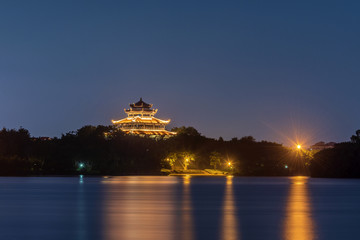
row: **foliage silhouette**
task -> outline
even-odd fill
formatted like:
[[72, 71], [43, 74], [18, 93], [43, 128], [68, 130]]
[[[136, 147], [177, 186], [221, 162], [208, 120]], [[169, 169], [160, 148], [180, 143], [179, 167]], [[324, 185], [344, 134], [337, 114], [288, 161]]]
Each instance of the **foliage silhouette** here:
[[[234, 174], [245, 176], [286, 176], [297, 171], [290, 171], [291, 162], [288, 156], [291, 152], [288, 148], [273, 142], [262, 141], [258, 142], [251, 136], [236, 138], [226, 141], [221, 138], [217, 140], [202, 136], [194, 127], [182, 127], [175, 129], [179, 134], [169, 139], [155, 139], [123, 134], [112, 126], [85, 126], [75, 131], [64, 134], [59, 138], [52, 139], [44, 137], [32, 138], [26, 129], [0, 129], [0, 175], [4, 176], [17, 175], [73, 175], [77, 174], [100, 175], [140, 175], [147, 174], [158, 175], [162, 167], [174, 168], [178, 162], [189, 158], [189, 162], [179, 167], [201, 169], [215, 168], [226, 169], [225, 161], [231, 161]], [[320, 177], [360, 177], [360, 131], [351, 137], [351, 141], [338, 144], [332, 149], [326, 149], [317, 153], [309, 152], [309, 156], [305, 156], [308, 160], [304, 163], [310, 171], [311, 176]], [[212, 160], [212, 156], [214, 152], [220, 157]], [[164, 161], [171, 157], [172, 161]]]

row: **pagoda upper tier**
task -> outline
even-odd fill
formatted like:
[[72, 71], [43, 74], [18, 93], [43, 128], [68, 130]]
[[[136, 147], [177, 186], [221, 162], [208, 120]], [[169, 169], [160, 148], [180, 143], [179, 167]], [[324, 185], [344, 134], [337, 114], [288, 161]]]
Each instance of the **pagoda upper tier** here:
[[144, 102], [141, 97], [140, 100], [138, 102], [130, 104], [130, 107], [133, 108], [144, 108], [148, 109], [152, 107], [153, 105], [154, 104], [149, 104]]
[[140, 116], [145, 117], [152, 117], [156, 114], [158, 110], [156, 109], [152, 109], [150, 108], [154, 105], [152, 104], [145, 103], [140, 97], [140, 99], [138, 102], [130, 104], [130, 109], [124, 109], [125, 113], [128, 114], [128, 117]]
[[126, 133], [138, 135], [146, 135], [151, 136], [164, 135], [169, 136], [177, 134], [166, 130], [165, 127], [171, 120], [162, 120], [154, 117], [158, 110], [156, 109], [152, 109], [153, 104], [145, 103], [141, 97], [138, 102], [130, 104], [130, 109], [123, 109], [128, 116], [128, 117], [123, 119], [117, 120], [112, 120], [112, 123], [118, 127], [121, 130]]

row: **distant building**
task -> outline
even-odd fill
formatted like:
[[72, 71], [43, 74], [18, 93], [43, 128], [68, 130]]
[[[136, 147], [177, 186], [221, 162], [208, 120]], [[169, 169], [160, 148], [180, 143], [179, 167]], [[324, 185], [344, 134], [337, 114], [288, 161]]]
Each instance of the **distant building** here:
[[330, 142], [326, 143], [321, 141], [322, 142], [319, 142], [311, 146], [310, 145], [310, 150], [315, 150], [319, 151], [321, 150], [334, 148], [334, 147], [336, 143], [334, 142]]
[[118, 127], [119, 129], [127, 134], [131, 134], [143, 136], [148, 136], [152, 137], [161, 136], [169, 137], [175, 135], [177, 133], [168, 131], [165, 128], [166, 125], [170, 123], [170, 120], [162, 120], [154, 117], [158, 110], [156, 109], [152, 109], [153, 104], [146, 103], [141, 99], [137, 102], [130, 105], [130, 109], [123, 109], [128, 116], [129, 117], [119, 120], [112, 120], [112, 123]]

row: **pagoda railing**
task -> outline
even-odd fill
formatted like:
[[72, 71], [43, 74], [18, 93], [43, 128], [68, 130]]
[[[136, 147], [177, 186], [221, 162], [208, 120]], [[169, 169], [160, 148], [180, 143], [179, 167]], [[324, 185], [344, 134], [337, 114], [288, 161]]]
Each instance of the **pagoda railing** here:
[[156, 130], [160, 130], [165, 129], [165, 126], [161, 125], [152, 126], [146, 125], [126, 125], [124, 126], [120, 126], [120, 128], [124, 130], [137, 129], [143, 129]]

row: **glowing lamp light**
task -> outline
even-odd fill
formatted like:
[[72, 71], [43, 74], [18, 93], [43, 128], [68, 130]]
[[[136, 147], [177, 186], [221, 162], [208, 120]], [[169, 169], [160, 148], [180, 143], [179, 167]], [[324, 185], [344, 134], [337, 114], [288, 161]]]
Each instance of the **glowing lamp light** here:
[[301, 149], [301, 145], [297, 144], [299, 145], [296, 146], [299, 151]]
[[287, 165], [284, 166], [286, 170], [288, 167], [288, 165]]
[[84, 163], [80, 163], [79, 166], [79, 168], [83, 168], [84, 167]]
[[231, 162], [229, 162], [227, 163], [229, 167], [232, 165]]

